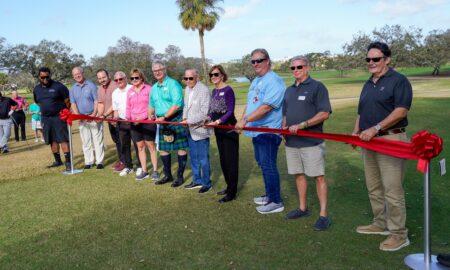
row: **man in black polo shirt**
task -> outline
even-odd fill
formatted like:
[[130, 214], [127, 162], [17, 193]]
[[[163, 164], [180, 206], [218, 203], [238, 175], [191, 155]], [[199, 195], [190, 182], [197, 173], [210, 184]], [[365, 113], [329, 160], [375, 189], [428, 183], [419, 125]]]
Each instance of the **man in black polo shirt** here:
[[[291, 59], [291, 69], [296, 82], [285, 91], [283, 109], [283, 128], [295, 134], [300, 129], [318, 132], [323, 132], [323, 122], [328, 119], [331, 109], [331, 105], [326, 87], [320, 82], [313, 79], [309, 76], [309, 60], [303, 56], [297, 56]], [[306, 201], [307, 181], [306, 176], [313, 177], [316, 179], [316, 188], [318, 197], [320, 204], [320, 210], [319, 217], [314, 226], [315, 230], [320, 231], [328, 229], [331, 224], [330, 220], [327, 216], [327, 184], [324, 177], [325, 169], [325, 143], [323, 139], [294, 136], [286, 136], [286, 152], [288, 172], [290, 174], [295, 175], [296, 183], [299, 199], [299, 207], [286, 215], [286, 219], [295, 219], [310, 216]]]
[[47, 167], [49, 168], [56, 167], [63, 165], [59, 152], [59, 144], [64, 153], [66, 171], [71, 171], [70, 160], [70, 151], [68, 143], [69, 141], [68, 131], [66, 123], [59, 118], [59, 112], [65, 108], [70, 108], [69, 97], [69, 92], [66, 86], [59, 82], [51, 79], [51, 70], [47, 67], [42, 67], [39, 69], [38, 78], [40, 83], [36, 85], [33, 91], [34, 101], [40, 106], [41, 110], [44, 140], [46, 144], [50, 144], [52, 152], [54, 156], [55, 162]]
[[12, 99], [7, 97], [3, 97], [3, 96], [0, 90], [0, 152], [5, 154], [9, 152], [7, 145], [7, 143], [10, 137], [11, 133], [11, 116], [13, 113], [15, 109], [18, 104], [13, 100]]
[[[408, 124], [407, 115], [412, 103], [412, 88], [407, 78], [389, 67], [391, 52], [387, 44], [380, 42], [374, 42], [369, 45], [366, 60], [369, 72], [373, 75], [364, 85], [361, 94], [358, 107], [358, 114], [353, 131], [354, 135], [359, 136], [361, 140], [369, 141], [374, 137], [399, 141], [409, 141], [404, 131]], [[406, 226], [406, 211], [403, 184], [405, 160], [368, 150], [362, 149], [366, 183], [373, 214], [373, 222], [369, 225], [357, 227], [356, 232], [364, 234], [390, 235], [380, 244], [379, 249], [386, 251], [395, 251], [409, 245]]]

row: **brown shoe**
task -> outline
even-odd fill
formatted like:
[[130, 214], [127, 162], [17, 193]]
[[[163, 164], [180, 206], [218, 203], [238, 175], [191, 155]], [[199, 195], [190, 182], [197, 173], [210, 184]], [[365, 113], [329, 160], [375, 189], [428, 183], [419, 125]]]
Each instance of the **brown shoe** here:
[[403, 237], [396, 235], [389, 235], [380, 245], [380, 250], [387, 251], [396, 251], [400, 249], [409, 245], [410, 243], [409, 239], [407, 237]]
[[383, 229], [376, 226], [372, 224], [369, 225], [361, 226], [359, 226], [357, 227], [356, 232], [363, 234], [369, 234], [384, 235], [388, 235], [390, 234], [389, 231]]
[[113, 170], [114, 169], [121, 163], [123, 163], [119, 160], [115, 162], [112, 166]]
[[127, 167], [126, 166], [124, 163], [120, 162], [119, 165], [118, 165], [112, 170], [115, 172], [120, 172]]

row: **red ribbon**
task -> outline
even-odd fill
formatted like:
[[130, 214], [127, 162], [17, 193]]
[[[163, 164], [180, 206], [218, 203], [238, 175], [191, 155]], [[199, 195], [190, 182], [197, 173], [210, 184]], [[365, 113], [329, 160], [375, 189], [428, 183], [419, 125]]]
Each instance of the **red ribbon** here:
[[[414, 160], [418, 160], [417, 168], [420, 172], [425, 173], [431, 159], [439, 155], [443, 148], [443, 139], [425, 130], [419, 132], [412, 136], [411, 143], [375, 138], [369, 141], [363, 141], [357, 136], [299, 130], [295, 135], [287, 130], [279, 129], [255, 127], [244, 127], [243, 130], [271, 133], [286, 135], [302, 136], [336, 141], [354, 145], [377, 152], [399, 158]], [[67, 108], [60, 112], [60, 119], [71, 125], [73, 120], [103, 121], [114, 122], [128, 122], [137, 123], [160, 124], [173, 124], [178, 125], [182, 123], [178, 122], [157, 121], [149, 120], [124, 120], [106, 119], [76, 114], [71, 114]], [[212, 127], [217, 128], [232, 130], [236, 128], [233, 126], [218, 125]], [[201, 126], [211, 127], [207, 125], [198, 125]]]

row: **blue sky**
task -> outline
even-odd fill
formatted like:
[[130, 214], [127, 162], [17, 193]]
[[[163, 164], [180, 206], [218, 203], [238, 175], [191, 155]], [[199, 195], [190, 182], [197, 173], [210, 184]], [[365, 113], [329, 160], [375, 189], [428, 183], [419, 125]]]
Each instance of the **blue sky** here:
[[[226, 0], [220, 5], [226, 10], [216, 27], [205, 35], [206, 57], [218, 63], [240, 58], [255, 48], [262, 47], [267, 49], [273, 59], [283, 59], [294, 55], [329, 50], [333, 53], [340, 53], [343, 45], [351, 40], [353, 35], [360, 31], [368, 34], [375, 28], [380, 28], [387, 24], [399, 24], [405, 27], [412, 26], [423, 29], [424, 35], [433, 29], [450, 29], [450, 0], [334, 0], [318, 1], [290, 0]], [[162, 52], [170, 44], [180, 47], [184, 56], [199, 56], [199, 46], [198, 33], [184, 30], [178, 20], [178, 8], [173, 0], [136, 0], [132, 1], [112, 0], [80, 0], [76, 1], [52, 0], [0, 0], [0, 36], [5, 37], [8, 44], [36, 44], [42, 39], [59, 40], [72, 48], [73, 52], [83, 54], [87, 60], [96, 55], [105, 55], [109, 46], [114, 46], [120, 37], [125, 36], [139, 42], [149, 44], [158, 52]]]

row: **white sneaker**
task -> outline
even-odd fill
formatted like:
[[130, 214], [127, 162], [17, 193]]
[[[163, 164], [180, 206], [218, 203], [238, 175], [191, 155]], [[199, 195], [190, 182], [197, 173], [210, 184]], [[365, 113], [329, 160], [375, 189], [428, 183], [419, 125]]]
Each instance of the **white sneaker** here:
[[254, 199], [254, 203], [260, 205], [264, 205], [268, 203], [269, 201], [269, 197], [265, 195], [259, 197], [255, 197]]
[[139, 176], [143, 171], [141, 167], [138, 167], [136, 170], [136, 176]]
[[40, 138], [41, 142], [45, 142], [45, 141], [42, 137], [41, 140]]
[[133, 171], [133, 169], [131, 168], [124, 168], [119, 174], [119, 176], [125, 176], [132, 173]]
[[276, 213], [281, 212], [284, 210], [284, 206], [283, 203], [277, 203], [271, 202], [257, 207], [256, 206], [256, 210], [260, 213], [263, 214]]
[[35, 143], [39, 142], [39, 139], [38, 138], [35, 138], [34, 142], [37, 142]]

